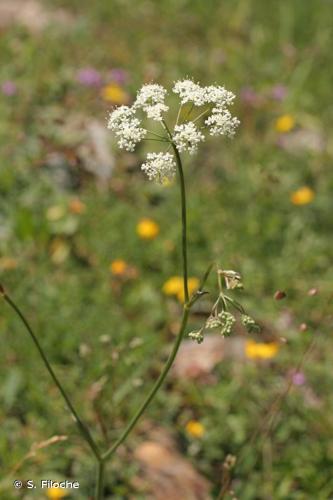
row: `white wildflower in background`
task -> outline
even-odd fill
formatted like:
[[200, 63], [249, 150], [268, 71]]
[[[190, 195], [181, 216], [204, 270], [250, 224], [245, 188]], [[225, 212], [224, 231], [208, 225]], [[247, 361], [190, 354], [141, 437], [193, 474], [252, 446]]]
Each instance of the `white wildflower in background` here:
[[176, 166], [173, 155], [167, 152], [165, 153], [148, 153], [147, 158], [147, 162], [142, 165], [141, 168], [147, 175], [150, 180], [154, 180], [162, 184], [166, 180], [171, 180], [174, 176], [176, 172]]
[[187, 151], [191, 154], [194, 154], [197, 150], [199, 143], [204, 140], [204, 136], [192, 121], [181, 125], [176, 125], [174, 129], [175, 132], [173, 136], [173, 140], [179, 152]]
[[[236, 128], [239, 124], [239, 120], [231, 114], [228, 108], [232, 105], [235, 98], [233, 93], [218, 85], [203, 86], [189, 79], [176, 81], [171, 91], [179, 97], [180, 102], [176, 123], [173, 129], [169, 129], [165, 115], [169, 110], [169, 106], [165, 102], [167, 95], [167, 90], [159, 84], [146, 84], [139, 90], [132, 106], [121, 106], [110, 113], [108, 127], [114, 132], [120, 148], [133, 151], [136, 145], [144, 139], [150, 139], [167, 146], [167, 151], [156, 153], [149, 153], [146, 162], [142, 165], [142, 169], [152, 181], [162, 182], [174, 176], [177, 164], [174, 155], [169, 152], [170, 148], [177, 149], [179, 153], [187, 152], [193, 154], [197, 152], [198, 145], [205, 140], [204, 130], [213, 136], [220, 135], [230, 137], [234, 136]], [[158, 122], [159, 131], [148, 130], [142, 126], [142, 119]], [[181, 113], [182, 106], [190, 103], [189, 109], [185, 113]]]

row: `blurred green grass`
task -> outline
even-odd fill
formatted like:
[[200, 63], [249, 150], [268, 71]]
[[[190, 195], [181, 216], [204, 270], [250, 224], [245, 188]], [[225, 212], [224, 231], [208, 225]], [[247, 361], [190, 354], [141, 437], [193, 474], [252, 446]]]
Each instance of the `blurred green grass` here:
[[[318, 0], [286, 2], [210, 1], [188, 0], [88, 2], [70, 1], [42, 2], [44, 9], [64, 8], [71, 20], [36, 33], [16, 24], [2, 28], [0, 40], [1, 62], [0, 83], [11, 79], [18, 87], [15, 96], [0, 95], [1, 166], [0, 171], [0, 249], [2, 258], [16, 259], [16, 269], [1, 269], [1, 280], [25, 309], [60, 375], [96, 434], [101, 435], [96, 416], [100, 411], [113, 440], [150, 386], [161, 365], [178, 310], [177, 305], [163, 296], [161, 289], [167, 278], [180, 272], [178, 187], [159, 188], [148, 183], [139, 170], [144, 151], [133, 157], [115, 152], [116, 164], [111, 180], [102, 190], [97, 188], [94, 176], [85, 169], [80, 150], [86, 139], [85, 125], [95, 118], [103, 124], [110, 104], [103, 101], [97, 88], [85, 88], [76, 80], [78, 69], [92, 66], [102, 73], [106, 83], [110, 69], [122, 68], [130, 75], [124, 89], [132, 96], [143, 81], [155, 80], [169, 87], [174, 80], [189, 75], [204, 83], [221, 82], [238, 95], [235, 112], [243, 122], [233, 142], [210, 140], [195, 159], [186, 162], [189, 197], [191, 276], [200, 276], [210, 260], [218, 260], [224, 267], [238, 270], [245, 276], [244, 302], [253, 314], [288, 341], [270, 364], [227, 361], [214, 368], [218, 383], [211, 386], [178, 379], [164, 388], [146, 417], [175, 432], [182, 450], [211, 481], [213, 499], [219, 490], [220, 468], [227, 453], [246, 454], [235, 475], [234, 489], [239, 498], [327, 499], [333, 496], [331, 471], [333, 459], [332, 422], [331, 318], [326, 311], [332, 284], [332, 140], [329, 135], [332, 118], [331, 94], [332, 56], [329, 41], [332, 29], [332, 1]], [[2, 342], [0, 464], [5, 479], [34, 443], [59, 433], [71, 435], [69, 441], [47, 449], [22, 467], [24, 477], [83, 477], [79, 498], [87, 498], [93, 481], [91, 465], [71, 421], [21, 326], [3, 305], [0, 312]], [[315, 346], [302, 369], [307, 377], [305, 386], [293, 388], [285, 401], [273, 435], [244, 448], [268, 404], [284, 389], [287, 374], [295, 368], [312, 336], [316, 336]], [[142, 437], [138, 431], [129, 439], [128, 468], [118, 459], [111, 464], [108, 486], [113, 498], [141, 498], [130, 482], [138, 467], [131, 462], [131, 452]], [[160, 235], [153, 241], [139, 240], [135, 227], [141, 217], [152, 217], [160, 226]], [[275, 120], [286, 113], [296, 120], [290, 148], [282, 147]], [[120, 257], [136, 270], [133, 279], [121, 282], [110, 275], [109, 263]], [[297, 207], [290, 202], [290, 194], [306, 184], [316, 192], [312, 204]], [[186, 417], [201, 421], [207, 430], [197, 444], [183, 431]], [[109, 379], [101, 394], [98, 412], [89, 398], [91, 386], [105, 375]], [[71, 214], [67, 205], [77, 196], [87, 207], [83, 214]], [[51, 222], [46, 215], [50, 206], [65, 206], [65, 216]], [[53, 259], [55, 242], [70, 253], [62, 262]], [[287, 92], [283, 101], [272, 98], [272, 88], [283, 85]], [[276, 289], [287, 290], [287, 299], [280, 304], [272, 299]], [[6, 482], [0, 498], [34, 498], [15, 496]], [[307, 131], [319, 146], [310, 148], [309, 134], [303, 140], [295, 133]], [[320, 293], [311, 299], [306, 292], [316, 286]], [[297, 326], [306, 321], [309, 331], [300, 334]], [[133, 338], [143, 339], [141, 346], [131, 347]], [[287, 326], [277, 328], [288, 314], [291, 319]]]

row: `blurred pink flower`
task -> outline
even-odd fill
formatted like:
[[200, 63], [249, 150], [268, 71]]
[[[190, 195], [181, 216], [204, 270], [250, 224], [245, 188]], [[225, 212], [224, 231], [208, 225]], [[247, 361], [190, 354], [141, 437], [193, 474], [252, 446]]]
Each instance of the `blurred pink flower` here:
[[304, 384], [305, 382], [305, 376], [303, 372], [299, 372], [295, 371], [292, 376], [292, 381], [294, 385], [300, 386]]
[[1, 85], [1, 90], [4, 95], [8, 96], [12, 96], [16, 94], [17, 92], [17, 87], [15, 83], [13, 81], [7, 80], [8, 81], [4, 81]]
[[83, 85], [89, 87], [96, 87], [100, 86], [102, 82], [102, 78], [99, 72], [95, 69], [91, 67], [86, 67], [78, 71], [77, 76], [77, 80]]
[[122, 85], [128, 82], [129, 78], [129, 75], [127, 71], [123, 69], [119, 68], [113, 68], [109, 73], [109, 78], [114, 82], [120, 85]]
[[273, 86], [271, 90], [271, 97], [276, 100], [278, 101], [282, 101], [287, 97], [288, 91], [287, 87], [281, 84], [276, 84], [278, 85]]
[[240, 97], [242, 101], [246, 104], [252, 106], [256, 106], [259, 102], [260, 104], [261, 99], [260, 97], [255, 90], [250, 87], [246, 86], [241, 89], [240, 93]]

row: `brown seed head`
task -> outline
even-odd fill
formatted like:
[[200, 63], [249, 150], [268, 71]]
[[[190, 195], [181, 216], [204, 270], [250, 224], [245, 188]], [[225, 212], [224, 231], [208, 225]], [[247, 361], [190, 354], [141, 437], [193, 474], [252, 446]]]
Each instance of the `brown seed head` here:
[[277, 300], [281, 300], [285, 298], [286, 297], [286, 293], [284, 291], [278, 290], [277, 290], [274, 295], [274, 299]]

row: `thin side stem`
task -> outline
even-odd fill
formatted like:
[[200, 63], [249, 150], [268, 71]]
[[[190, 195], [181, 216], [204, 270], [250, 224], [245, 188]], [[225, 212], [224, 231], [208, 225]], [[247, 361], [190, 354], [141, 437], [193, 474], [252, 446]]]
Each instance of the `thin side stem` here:
[[169, 140], [165, 139], [149, 138], [150, 137], [142, 139], [144, 141], [155, 141], [160, 142], [169, 143]]
[[192, 119], [193, 123], [194, 123], [207, 113], [208, 113], [210, 109], [209, 108], [207, 109], [200, 114], [193, 120]]
[[178, 351], [185, 332], [190, 309], [185, 303], [181, 326], [175, 343], [166, 363], [161, 373], [145, 400], [130, 421], [119, 438], [102, 457], [104, 461], [110, 458], [118, 448], [125, 440], [156, 394], [160, 388], [164, 381], [173, 363]]
[[5, 292], [2, 293], [4, 299], [16, 313], [23, 323], [26, 328], [38, 351], [50, 376], [57, 387], [75, 421], [82, 436], [85, 440], [98, 461], [101, 461], [101, 454], [95, 441], [86, 425], [82, 421], [59, 380], [49, 362], [45, 353], [31, 327], [24, 315], [19, 308]]
[[175, 125], [176, 127], [178, 124], [178, 123], [180, 116], [182, 108], [182, 104], [181, 104], [178, 111]]
[[222, 500], [227, 492], [229, 491], [231, 481], [230, 472], [228, 471], [229, 473], [223, 476], [223, 485], [218, 495], [217, 500]]
[[116, 442], [102, 455], [88, 429], [79, 417], [70, 400], [53, 370], [38, 340], [23, 314], [13, 301], [5, 294], [0, 286], [0, 290], [8, 304], [12, 307], [26, 327], [48, 371], [51, 377], [58, 388], [75, 420], [82, 435], [89, 445], [96, 458], [98, 463], [96, 489], [96, 500], [102, 500], [103, 496], [105, 463], [125, 440], [161, 387], [173, 364], [184, 336], [192, 303], [189, 299], [188, 280], [187, 241], [186, 193], [185, 186], [185, 182], [181, 159], [178, 151], [172, 140], [172, 135], [166, 123], [163, 120], [163, 125], [170, 139], [170, 144], [174, 150], [180, 181], [181, 209], [182, 231], [183, 279], [184, 277], [184, 293], [185, 301], [180, 329], [172, 349], [161, 373], [146, 398], [132, 418]]
[[191, 103], [191, 105], [187, 113], [184, 118], [185, 121], [188, 117], [189, 118], [190, 115], [194, 107], [194, 103]]
[[147, 132], [154, 135], [159, 138], [166, 140], [167, 139], [166, 137], [154, 132], [155, 131], [147, 130]]

